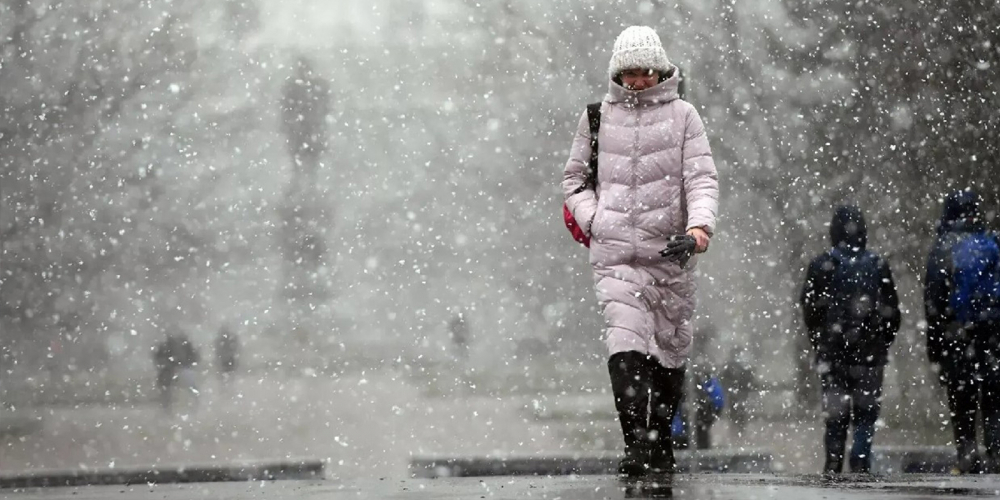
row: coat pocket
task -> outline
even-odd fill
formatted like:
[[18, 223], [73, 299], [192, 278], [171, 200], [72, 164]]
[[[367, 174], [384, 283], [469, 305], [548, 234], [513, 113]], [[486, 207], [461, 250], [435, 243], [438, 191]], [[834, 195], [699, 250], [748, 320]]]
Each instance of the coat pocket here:
[[690, 345], [692, 341], [692, 336], [689, 328], [679, 328], [673, 325], [670, 325], [665, 329], [660, 330], [655, 333], [655, 341], [660, 350], [667, 354], [676, 356], [685, 351]]
[[597, 209], [590, 228], [590, 235], [592, 239], [599, 240], [601, 239], [604, 232], [603, 227], [603, 220], [605, 216], [606, 209], [599, 202], [597, 208]]

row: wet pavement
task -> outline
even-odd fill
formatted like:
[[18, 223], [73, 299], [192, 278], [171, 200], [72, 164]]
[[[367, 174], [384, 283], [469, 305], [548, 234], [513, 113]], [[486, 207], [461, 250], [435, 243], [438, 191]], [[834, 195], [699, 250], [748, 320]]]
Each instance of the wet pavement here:
[[996, 498], [1000, 496], [1000, 476], [946, 476], [912, 475], [877, 478], [847, 475], [834, 481], [815, 476], [791, 476], [724, 474], [688, 474], [675, 476], [672, 481], [655, 484], [626, 485], [613, 476], [563, 476], [419, 479], [377, 479], [358, 481], [298, 481], [166, 484], [41, 488], [0, 490], [0, 499], [55, 499], [94, 500], [112, 498], [125, 500], [144, 499], [317, 499], [336, 500], [359, 499], [524, 499], [528, 498], [578, 500], [638, 498], [706, 499], [722, 500], [785, 499], [791, 500]]
[[[0, 473], [163, 467], [168, 464], [222, 464], [282, 460], [305, 457], [324, 460], [329, 478], [408, 477], [423, 467], [426, 476], [509, 475], [525, 467], [533, 474], [568, 472], [600, 474], [613, 470], [621, 447], [621, 432], [609, 394], [563, 394], [531, 392], [489, 395], [460, 393], [441, 380], [432, 395], [424, 393], [431, 384], [391, 369], [327, 378], [243, 375], [224, 388], [206, 379], [203, 404], [194, 411], [167, 415], [154, 405], [139, 403], [116, 406], [91, 405], [25, 408], [19, 409], [40, 419], [36, 428], [17, 435], [0, 435]], [[717, 424], [713, 436], [717, 450], [728, 454], [728, 458], [699, 456], [685, 472], [716, 470], [743, 473], [806, 474], [821, 470], [823, 425], [819, 417], [804, 420], [753, 418], [743, 433], [728, 427], [725, 418]], [[946, 444], [948, 432], [929, 430], [907, 434], [897, 425], [880, 429], [875, 447], [875, 471], [890, 475], [902, 472], [941, 473], [952, 465], [954, 450]], [[0, 413], [0, 423], [13, 422], [8, 413]], [[577, 457], [572, 463], [559, 457]]]

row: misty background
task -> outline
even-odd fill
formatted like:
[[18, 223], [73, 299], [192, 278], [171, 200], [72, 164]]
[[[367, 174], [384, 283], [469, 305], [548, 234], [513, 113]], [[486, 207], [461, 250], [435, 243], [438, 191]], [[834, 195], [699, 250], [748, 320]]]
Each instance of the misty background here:
[[[230, 324], [242, 342], [241, 368], [256, 378], [336, 377], [394, 370], [384, 394], [402, 381], [448, 399], [458, 393], [445, 379], [461, 380], [463, 393], [504, 397], [519, 393], [600, 391], [606, 383], [602, 329], [586, 253], [562, 226], [560, 181], [575, 126], [586, 104], [603, 98], [613, 38], [628, 24], [650, 25], [659, 33], [669, 57], [685, 74], [686, 97], [704, 118], [721, 180], [720, 220], [711, 251], [699, 262], [697, 326], [719, 332], [696, 342], [697, 355], [721, 365], [742, 351], [764, 380], [793, 394], [782, 403], [799, 418], [819, 401], [796, 298], [807, 261], [829, 245], [828, 224], [835, 203], [857, 202], [868, 217], [870, 247], [888, 258], [899, 287], [904, 321], [887, 370], [885, 415], [940, 424], [941, 393], [929, 376], [923, 341], [922, 271], [945, 193], [970, 186], [984, 195], [991, 221], [997, 208], [999, 5], [986, 1], [847, 2], [816, 0], [678, 1], [246, 0], [110, 2], [8, 0], [0, 4], [0, 365], [4, 406], [138, 404], [150, 398], [153, 375], [152, 349], [172, 327], [186, 332], [207, 358], [219, 327]], [[462, 312], [470, 331], [468, 360], [457, 360], [446, 324]]]

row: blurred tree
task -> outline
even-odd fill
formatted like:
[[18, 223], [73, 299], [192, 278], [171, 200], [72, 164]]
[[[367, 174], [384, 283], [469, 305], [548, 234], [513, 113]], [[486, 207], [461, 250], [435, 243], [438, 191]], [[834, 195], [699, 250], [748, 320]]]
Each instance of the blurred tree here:
[[[73, 352], [67, 347], [79, 344], [81, 352], [102, 351], [108, 332], [144, 323], [159, 329], [157, 290], [183, 297], [172, 302], [174, 309], [186, 308], [191, 318], [197, 317], [200, 302], [194, 289], [184, 289], [184, 283], [208, 267], [220, 238], [203, 212], [194, 207], [213, 193], [224, 176], [199, 160], [200, 138], [226, 128], [227, 115], [214, 116], [215, 105], [196, 110], [205, 100], [209, 82], [225, 75], [223, 66], [199, 58], [207, 51], [198, 39], [200, 26], [195, 3], [181, 1], [155, 7], [147, 1], [115, 6], [80, 2], [31, 2], [16, 0], [0, 7], [0, 89], [0, 104], [5, 120], [0, 126], [0, 230], [3, 268], [0, 272], [0, 347], [5, 367], [15, 361], [28, 368], [55, 346], [62, 352]], [[100, 364], [99, 355], [86, 362]]]
[[228, 21], [230, 32], [233, 39], [237, 41], [242, 41], [259, 30], [261, 25], [260, 14], [260, 9], [256, 1], [252, 0], [224, 0], [224, 14]]
[[308, 58], [299, 57], [294, 65], [293, 73], [282, 89], [282, 124], [288, 150], [292, 160], [292, 177], [286, 190], [281, 212], [281, 245], [283, 257], [283, 280], [282, 297], [288, 302], [289, 324], [285, 326], [301, 342], [306, 343], [319, 326], [311, 314], [316, 308], [330, 300], [332, 288], [332, 272], [326, 260], [327, 248], [326, 239], [332, 223], [329, 202], [317, 183], [317, 174], [322, 165], [320, 160], [328, 146], [329, 85], [314, 69]]

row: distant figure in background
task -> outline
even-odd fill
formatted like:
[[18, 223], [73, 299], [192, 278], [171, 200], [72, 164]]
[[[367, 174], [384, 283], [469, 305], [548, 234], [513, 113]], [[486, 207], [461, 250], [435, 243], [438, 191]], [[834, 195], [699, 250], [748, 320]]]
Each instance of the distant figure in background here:
[[673, 448], [677, 450], [685, 450], [690, 448], [690, 439], [689, 432], [690, 424], [687, 411], [688, 407], [686, 403], [686, 395], [684, 395], [679, 402], [670, 426], [670, 435]]
[[[981, 472], [1000, 473], [1000, 343], [1000, 244], [995, 234], [988, 232], [981, 207], [982, 199], [970, 189], [952, 193], [946, 200], [938, 231], [938, 237], [929, 255], [926, 272], [924, 295], [927, 326], [927, 349], [929, 360], [938, 367], [939, 377], [946, 387], [957, 452], [956, 473]], [[977, 455], [976, 422], [977, 410], [982, 413], [987, 462], [983, 464]]]
[[178, 331], [173, 331], [154, 350], [154, 364], [157, 370], [157, 387], [159, 392], [161, 405], [165, 411], [170, 411], [173, 407], [173, 390], [178, 387], [190, 390], [196, 395], [197, 391], [195, 377], [193, 369], [199, 360], [199, 356], [189, 338], [184, 334]]
[[218, 333], [215, 344], [216, 355], [216, 359], [218, 366], [220, 380], [224, 385], [228, 385], [231, 381], [233, 374], [237, 370], [240, 344], [235, 332], [230, 327], [228, 324], [223, 324]]
[[868, 473], [871, 469], [872, 442], [880, 407], [884, 369], [890, 347], [901, 323], [896, 289], [888, 263], [877, 255], [866, 250], [867, 234], [865, 219], [857, 206], [840, 206], [835, 211], [830, 227], [832, 248], [817, 257], [810, 263], [801, 296], [804, 321], [816, 354], [818, 371], [821, 377], [826, 425], [824, 474], [842, 473], [845, 442], [853, 413], [854, 425], [854, 441], [850, 458], [851, 472]]
[[750, 404], [751, 396], [761, 390], [761, 386], [753, 369], [746, 351], [741, 349], [734, 354], [723, 370], [721, 377], [721, 381], [726, 390], [729, 402], [728, 407], [729, 416], [735, 430], [742, 435], [745, 431], [751, 417]]
[[465, 361], [468, 357], [469, 345], [469, 327], [466, 318], [465, 312], [460, 310], [454, 314], [448, 323], [448, 328], [451, 342], [455, 350], [459, 360]]
[[711, 448], [711, 429], [718, 419], [725, 406], [725, 399], [723, 387], [712, 365], [705, 360], [695, 365], [693, 372], [694, 385], [695, 417], [695, 440], [696, 448], [701, 450]]
[[711, 449], [711, 430], [725, 406], [725, 399], [723, 387], [719, 379], [714, 373], [712, 366], [704, 361], [698, 361], [692, 367], [693, 381], [692, 392], [685, 394], [679, 403], [678, 408], [671, 423], [671, 438], [675, 449], [688, 449], [691, 445], [691, 427], [688, 416], [688, 401], [693, 400], [695, 405], [694, 426], [694, 444], [697, 449]]

